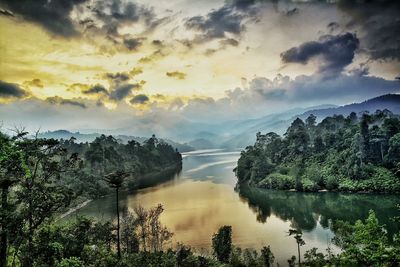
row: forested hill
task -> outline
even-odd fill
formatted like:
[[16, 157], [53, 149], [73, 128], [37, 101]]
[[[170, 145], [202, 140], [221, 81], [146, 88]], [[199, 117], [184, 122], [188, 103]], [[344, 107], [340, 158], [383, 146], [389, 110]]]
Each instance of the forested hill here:
[[82, 167], [72, 176], [64, 177], [64, 182], [72, 186], [77, 195], [83, 195], [92, 199], [106, 194], [111, 190], [104, 180], [104, 175], [117, 171], [125, 171], [129, 176], [126, 182], [127, 188], [132, 189], [141, 186], [146, 175], [151, 174], [162, 173], [168, 176], [165, 172], [173, 172], [181, 168], [182, 160], [181, 154], [170, 145], [157, 139], [154, 135], [142, 144], [134, 140], [129, 141], [125, 144], [119, 142], [112, 136], [102, 135], [90, 143], [77, 143], [74, 138], [67, 140], [60, 140], [60, 146], [66, 150], [70, 154], [77, 154], [82, 160]]
[[[181, 169], [182, 161], [181, 154], [170, 145], [157, 139], [154, 135], [142, 144], [136, 141], [132, 140], [125, 144], [120, 143], [112, 136], [101, 135], [92, 142], [79, 143], [73, 138], [66, 140], [59, 140], [30, 137], [25, 131], [14, 136], [7, 136], [0, 131], [0, 145], [1, 151], [0, 160], [3, 165], [3, 160], [8, 160], [13, 168], [20, 168], [18, 174], [24, 177], [36, 172], [43, 173], [43, 178], [46, 182], [61, 188], [66, 192], [70, 192], [72, 199], [76, 202], [87, 199], [93, 199], [114, 192], [104, 179], [107, 174], [118, 172], [123, 172], [127, 176], [123, 184], [123, 188], [132, 189], [142, 186], [150, 180], [155, 183], [162, 179], [166, 179]], [[72, 162], [76, 162], [74, 169], [70, 166]], [[155, 174], [160, 174], [159, 177], [154, 178]], [[12, 158], [16, 155], [20, 155], [16, 158]], [[58, 177], [52, 177], [55, 173]]]
[[[67, 140], [65, 139], [75, 138], [76, 142], [93, 142], [96, 138], [101, 136], [102, 134], [96, 132], [94, 133], [87, 133], [73, 132], [66, 130], [57, 130], [55, 131], [49, 131], [38, 133], [38, 137], [42, 138], [51, 139], [51, 138], [60, 140], [62, 139]], [[148, 138], [146, 137], [142, 137], [127, 135], [119, 135], [121, 134], [112, 136], [120, 143], [127, 144], [128, 142], [133, 140], [140, 143], [144, 143]], [[173, 147], [177, 149], [181, 152], [187, 152], [195, 150], [191, 145], [179, 143], [169, 139], [159, 139], [159, 141], [169, 144]]]
[[244, 183], [264, 188], [305, 191], [317, 191], [322, 189], [344, 191], [400, 192], [400, 120], [398, 116], [387, 110], [378, 110], [373, 114], [364, 113], [359, 118], [354, 111], [349, 116], [337, 115], [324, 118], [318, 125], [316, 116], [310, 114], [305, 121], [298, 118], [294, 120], [283, 136], [271, 132], [264, 135], [257, 133], [257, 141], [253, 146], [249, 146], [242, 152], [235, 170], [239, 184]]

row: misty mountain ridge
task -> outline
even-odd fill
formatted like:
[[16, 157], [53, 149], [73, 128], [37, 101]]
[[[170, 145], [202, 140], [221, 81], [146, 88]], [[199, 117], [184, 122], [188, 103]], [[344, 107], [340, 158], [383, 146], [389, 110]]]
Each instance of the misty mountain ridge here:
[[[210, 123], [187, 121], [182, 121], [171, 127], [168, 133], [164, 133], [165, 141], [182, 152], [189, 151], [194, 149], [217, 148], [222, 148], [233, 149], [242, 148], [255, 142], [255, 134], [258, 132], [275, 132], [279, 134], [283, 134], [292, 121], [298, 117], [304, 120], [311, 114], [315, 115], [319, 121], [328, 116], [339, 115], [347, 116], [352, 112], [361, 113], [366, 111], [372, 113], [378, 110], [388, 109], [395, 114], [400, 114], [400, 95], [396, 94], [387, 94], [367, 100], [363, 102], [350, 104], [339, 106], [327, 104], [304, 108], [294, 108], [281, 113], [269, 114], [258, 118], [234, 120], [231, 120], [218, 123]], [[133, 139], [139, 142], [144, 142], [147, 138], [119, 134], [122, 132], [133, 131], [128, 128], [120, 132], [117, 130], [93, 130], [93, 133], [82, 133], [78, 131], [74, 133], [66, 130], [50, 131], [41, 134], [40, 136], [45, 138], [68, 139], [74, 136], [79, 142], [89, 142], [101, 135], [99, 132], [113, 135], [122, 142], [126, 142]], [[155, 135], [162, 135], [155, 130], [154, 130]], [[178, 140], [178, 142], [172, 141], [173, 140]]]
[[[79, 142], [92, 142], [96, 138], [102, 135], [99, 133], [87, 133], [73, 132], [66, 130], [56, 130], [54, 131], [50, 131], [39, 133], [38, 137], [42, 138], [51, 139], [50, 138], [67, 140], [73, 137]], [[167, 143], [181, 152], [186, 152], [194, 150], [195, 148], [187, 144], [182, 144], [169, 139], [160, 138], [159, 140]], [[140, 143], [143, 143], [150, 138], [148, 137], [141, 137], [125, 135], [113, 135], [120, 143], [127, 144], [129, 141], [134, 140]]]

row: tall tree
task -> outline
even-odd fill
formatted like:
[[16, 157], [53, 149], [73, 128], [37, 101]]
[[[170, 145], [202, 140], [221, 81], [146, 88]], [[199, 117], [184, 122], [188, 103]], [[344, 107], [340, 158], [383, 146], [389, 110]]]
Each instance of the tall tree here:
[[121, 257], [120, 236], [120, 226], [119, 205], [119, 190], [122, 186], [125, 179], [125, 178], [129, 176], [130, 175], [123, 171], [116, 171], [105, 176], [105, 179], [112, 188], [115, 188], [116, 192], [116, 203], [117, 223], [117, 250], [119, 259]]
[[231, 226], [227, 226], [225, 225], [219, 229], [217, 233], [213, 235], [212, 240], [212, 245], [214, 253], [214, 254], [220, 262], [227, 263], [229, 262], [230, 255], [232, 250], [232, 228]]
[[23, 251], [22, 266], [32, 266], [32, 240], [35, 232], [43, 223], [52, 218], [54, 214], [69, 205], [74, 193], [67, 187], [61, 183], [61, 177], [68, 172], [76, 170], [80, 165], [80, 159], [76, 153], [74, 153], [67, 157], [68, 152], [60, 145], [59, 141], [52, 139], [46, 139], [36, 138], [30, 139], [25, 137], [17, 144], [23, 151], [23, 164], [26, 169], [26, 173], [22, 178], [16, 191], [17, 202], [20, 206], [20, 218], [23, 224], [22, 231], [22, 237], [16, 241]]
[[289, 236], [291, 236], [293, 235], [295, 240], [296, 240], [297, 245], [298, 249], [298, 262], [299, 266], [301, 265], [301, 261], [300, 246], [301, 246], [305, 245], [305, 241], [302, 238], [302, 231], [299, 229], [289, 229]]
[[0, 223], [0, 264], [1, 267], [6, 266], [7, 259], [7, 255], [9, 230], [12, 225], [12, 218], [11, 214], [13, 210], [9, 203], [9, 199], [10, 188], [19, 182], [19, 179], [25, 174], [26, 170], [23, 164], [23, 153], [18, 146], [18, 141], [25, 133], [11, 138], [0, 132], [0, 178], [1, 200]]

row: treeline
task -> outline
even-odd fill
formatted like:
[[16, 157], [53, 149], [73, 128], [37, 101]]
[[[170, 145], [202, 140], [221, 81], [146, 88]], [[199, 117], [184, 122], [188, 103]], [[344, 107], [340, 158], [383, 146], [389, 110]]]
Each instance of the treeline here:
[[118, 171], [123, 171], [130, 175], [125, 182], [127, 189], [134, 189], [146, 183], [146, 178], [152, 179], [146, 176], [161, 174], [162, 177], [168, 177], [169, 174], [175, 172], [181, 168], [181, 154], [170, 145], [157, 139], [154, 135], [150, 138], [142, 143], [132, 140], [128, 141], [127, 144], [120, 143], [112, 136], [102, 135], [90, 143], [76, 143], [74, 138], [67, 140], [61, 139], [59, 145], [68, 152], [68, 155], [76, 154], [82, 160], [80, 168], [72, 175], [64, 177], [63, 181], [72, 188], [77, 195], [89, 198], [96, 198], [110, 193], [110, 188], [103, 179], [106, 174]]
[[[135, 267], [154, 266], [177, 267], [216, 267], [220, 266], [243, 267], [265, 267], [280, 266], [275, 259], [273, 251], [270, 246], [263, 246], [261, 250], [249, 249], [243, 249], [234, 245], [232, 241], [233, 230], [231, 226], [222, 226], [211, 238], [211, 254], [200, 254], [193, 251], [190, 247], [180, 243], [174, 245], [169, 242], [173, 234], [158, 220], [163, 210], [162, 204], [147, 210], [139, 206], [132, 213], [128, 211], [122, 217], [120, 241], [121, 253], [117, 253], [116, 247], [118, 243], [115, 224], [111, 221], [101, 222], [82, 217], [78, 217], [72, 221], [61, 224], [47, 222], [34, 232], [29, 249], [26, 245], [16, 248], [12, 247], [9, 251], [7, 266], [74, 267]], [[337, 235], [332, 239], [332, 243], [341, 249], [341, 253], [334, 253], [329, 245], [324, 253], [315, 248], [305, 251], [301, 248], [306, 244], [302, 231], [298, 229], [288, 229], [287, 235], [293, 237], [293, 241], [297, 246], [297, 250], [287, 251], [288, 255], [296, 254], [287, 259], [287, 267], [300, 266], [398, 266], [400, 262], [400, 253], [399, 232], [395, 235], [394, 239], [389, 239], [384, 225], [380, 224], [371, 210], [365, 221], [358, 220], [353, 224], [343, 221], [334, 221], [333, 226]], [[399, 217], [393, 219], [400, 223]]]
[[298, 118], [294, 120], [283, 136], [271, 132], [264, 135], [257, 133], [257, 140], [254, 146], [248, 146], [241, 154], [235, 171], [239, 184], [244, 183], [264, 188], [289, 190], [308, 191], [328, 190], [347, 191], [400, 192], [400, 118], [387, 110], [378, 110], [373, 114], [364, 113], [359, 117], [353, 112], [348, 116], [336, 115], [324, 118], [320, 123], [316, 123], [316, 117], [312, 114], [304, 121]]
[[[58, 214], [67, 208], [80, 197], [97, 197], [111, 192], [115, 188], [106, 178], [122, 172], [127, 183], [122, 180], [118, 188], [126, 185], [131, 188], [135, 186], [135, 181], [147, 173], [164, 171], [169, 168], [177, 169], [181, 167], [181, 155], [169, 145], [158, 141], [154, 135], [143, 144], [133, 141], [125, 145], [119, 143], [111, 136], [101, 136], [91, 143], [75, 143], [74, 139], [57, 141], [53, 139], [29, 138], [27, 132], [17, 131], [13, 137], [0, 132], [0, 185], [1, 195], [0, 202], [1, 206], [0, 215], [0, 266], [5, 266], [7, 255], [21, 258], [21, 266], [33, 266], [35, 246], [35, 239], [42, 233], [44, 239], [49, 238], [45, 230]], [[47, 243], [48, 247], [39, 253], [59, 253], [60, 243]], [[78, 239], [86, 236], [77, 236]]]

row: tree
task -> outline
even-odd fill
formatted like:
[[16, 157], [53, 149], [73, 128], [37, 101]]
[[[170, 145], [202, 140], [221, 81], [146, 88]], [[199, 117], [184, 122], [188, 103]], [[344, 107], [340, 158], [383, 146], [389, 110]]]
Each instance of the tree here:
[[153, 252], [157, 252], [162, 251], [163, 245], [163, 243], [171, 238], [173, 234], [166, 227], [162, 225], [159, 218], [161, 214], [164, 210], [163, 205], [159, 204], [155, 207], [150, 209], [148, 214], [150, 215], [148, 216], [149, 222], [149, 236], [151, 237], [150, 242], [150, 247]]
[[232, 227], [230, 226], [226, 226], [226, 225], [218, 229], [217, 233], [213, 235], [212, 239], [212, 243], [213, 253], [217, 258], [220, 262], [227, 263], [229, 262], [230, 255], [232, 250]]
[[298, 262], [299, 266], [301, 265], [301, 261], [300, 246], [301, 246], [305, 245], [305, 241], [302, 238], [302, 231], [299, 229], [289, 229], [289, 236], [295, 235], [294, 236], [294, 240], [295, 238], [298, 248]]
[[289, 143], [289, 147], [293, 153], [293, 156], [297, 155], [301, 155], [303, 156], [306, 154], [308, 146], [309, 140], [310, 139], [308, 134], [307, 129], [304, 123], [301, 119], [297, 118], [292, 123], [285, 134], [286, 138]]
[[268, 267], [272, 266], [273, 263], [275, 258], [271, 250], [270, 246], [264, 246], [261, 251], [261, 255], [262, 261], [264, 267]]
[[387, 157], [389, 162], [394, 162], [392, 163], [399, 162], [400, 162], [400, 133], [396, 133], [393, 137], [390, 138], [389, 143], [389, 148]]
[[137, 253], [139, 250], [139, 241], [135, 229], [136, 231], [136, 220], [133, 213], [132, 213], [128, 211], [127, 213], [123, 215], [122, 219], [121, 228], [121, 234], [122, 246], [126, 253]]
[[319, 153], [323, 151], [324, 150], [324, 146], [323, 139], [318, 135], [314, 140], [314, 151], [317, 153]]
[[125, 178], [129, 176], [130, 175], [125, 172], [121, 171], [116, 171], [105, 176], [105, 180], [107, 181], [111, 188], [115, 188], [116, 192], [116, 203], [117, 223], [117, 247], [118, 255], [119, 259], [121, 257], [120, 236], [120, 227], [119, 206], [119, 188], [121, 188], [125, 179]]
[[370, 147], [370, 143], [369, 124], [371, 117], [367, 114], [363, 114], [360, 124], [361, 144], [360, 148], [361, 156], [361, 160], [362, 164], [366, 163], [368, 160]]
[[172, 237], [173, 233], [168, 230], [165, 226], [161, 224], [160, 216], [164, 210], [163, 206], [160, 204], [148, 210], [144, 209], [141, 205], [134, 208], [136, 215], [136, 231], [138, 236], [141, 243], [142, 250], [146, 252], [148, 250], [152, 252], [157, 252], [162, 251], [164, 243]]
[[10, 206], [8, 198], [11, 187], [16, 184], [19, 180], [26, 172], [25, 166], [23, 164], [23, 153], [18, 146], [18, 140], [25, 134], [11, 138], [0, 132], [0, 178], [1, 200], [0, 227], [1, 227], [0, 240], [1, 247], [0, 250], [0, 266], [5, 266], [7, 261], [7, 254], [9, 230], [12, 225], [12, 218], [11, 213], [13, 212], [14, 208]]
[[68, 158], [68, 151], [62, 147], [59, 141], [52, 139], [41, 139], [36, 136], [32, 139], [26, 138], [25, 135], [18, 142], [18, 146], [23, 152], [22, 163], [26, 171], [25, 175], [21, 178], [15, 191], [16, 199], [16, 204], [20, 206], [18, 216], [21, 225], [17, 236], [14, 240], [16, 251], [19, 247], [22, 255], [21, 262], [21, 266], [32, 266], [32, 246], [34, 233], [48, 220], [57, 212], [69, 205], [73, 195], [72, 191], [62, 183], [62, 179], [67, 173], [75, 171], [80, 165], [80, 159], [76, 153], [72, 153]]
[[306, 124], [307, 128], [311, 128], [315, 126], [316, 122], [316, 116], [314, 114], [310, 114], [306, 119]]

